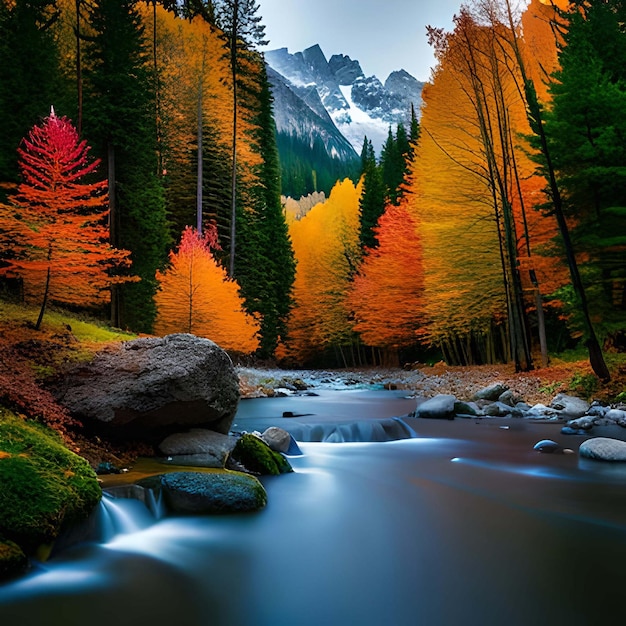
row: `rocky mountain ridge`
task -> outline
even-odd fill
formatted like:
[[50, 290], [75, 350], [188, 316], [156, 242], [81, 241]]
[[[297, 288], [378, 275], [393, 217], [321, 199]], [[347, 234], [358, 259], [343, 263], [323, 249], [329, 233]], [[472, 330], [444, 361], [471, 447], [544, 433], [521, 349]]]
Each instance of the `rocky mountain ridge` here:
[[264, 52], [273, 90], [275, 115], [279, 132], [301, 135], [319, 136], [308, 109], [324, 120], [321, 135], [330, 155], [336, 149], [338, 158], [342, 158], [342, 152], [337, 146], [342, 143], [327, 126], [329, 117], [338, 130], [349, 142], [356, 153], [360, 152], [365, 135], [372, 141], [376, 150], [380, 151], [390, 128], [401, 122], [409, 124], [412, 104], [419, 115], [423, 84], [404, 70], [393, 71], [383, 84], [376, 76], [366, 76], [358, 62], [343, 54], [336, 54], [327, 59], [319, 45], [314, 45], [301, 52], [291, 53], [285, 48]]

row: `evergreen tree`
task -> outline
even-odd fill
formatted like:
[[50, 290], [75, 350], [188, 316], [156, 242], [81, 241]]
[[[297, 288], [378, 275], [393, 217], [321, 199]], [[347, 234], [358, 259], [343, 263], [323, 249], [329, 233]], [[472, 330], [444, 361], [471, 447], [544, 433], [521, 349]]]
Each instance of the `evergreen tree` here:
[[362, 249], [368, 248], [373, 249], [379, 244], [374, 230], [385, 207], [385, 191], [380, 168], [377, 164], [372, 142], [365, 137], [361, 154], [362, 175], [363, 179], [362, 194], [359, 202], [360, 210], [360, 224], [359, 241]]
[[[626, 242], [626, 52], [626, 36], [623, 31], [624, 13], [622, 2], [610, 1], [598, 3], [580, 3], [579, 9], [561, 16], [566, 20], [563, 46], [559, 54], [560, 70], [556, 73], [550, 89], [553, 99], [553, 106], [546, 119], [546, 131], [558, 178], [563, 192], [564, 212], [574, 226], [571, 231], [573, 245], [582, 261], [579, 266], [597, 329], [603, 338], [615, 339], [626, 328], [626, 258], [623, 253]], [[565, 290], [561, 295], [567, 303], [578, 331], [583, 329], [577, 300]]]
[[407, 171], [407, 161], [410, 151], [409, 139], [403, 124], [401, 122], [397, 125], [395, 137], [390, 126], [388, 136], [381, 152], [381, 170], [383, 183], [385, 187], [387, 196], [389, 200], [392, 204], [397, 205], [402, 195], [401, 186]]
[[237, 184], [237, 151], [238, 99], [240, 83], [246, 76], [244, 60], [249, 59], [252, 51], [256, 46], [261, 46], [267, 43], [264, 39], [264, 27], [261, 23], [261, 18], [257, 14], [259, 6], [256, 0], [216, 0], [214, 4], [216, 17], [218, 26], [223, 30], [228, 49], [231, 71], [233, 97], [232, 108], [232, 141], [231, 164], [231, 212], [230, 221], [231, 229], [229, 245], [230, 249], [229, 268], [230, 275], [234, 276], [236, 246]]
[[0, 117], [2, 121], [2, 131], [0, 135], [0, 182], [18, 182], [17, 149], [21, 140], [33, 125], [45, 116], [52, 104], [56, 104], [58, 110], [63, 110], [60, 97], [63, 93], [58, 67], [58, 54], [52, 27], [59, 16], [55, 0], [20, 0], [16, 2], [0, 0]]
[[239, 251], [235, 266], [235, 275], [241, 287], [248, 311], [257, 314], [261, 321], [259, 355], [266, 358], [273, 355], [280, 340], [285, 337], [287, 320], [292, 304], [291, 292], [295, 275], [295, 261], [281, 202], [281, 184], [275, 126], [273, 115], [271, 90], [263, 61], [258, 61], [259, 92], [255, 95], [259, 102], [256, 117], [255, 147], [263, 158], [257, 172], [258, 182], [250, 191], [252, 209], [238, 212]]
[[140, 282], [122, 286], [112, 304], [112, 318], [114, 323], [145, 332], [150, 332], [156, 313], [153, 297], [156, 289], [155, 271], [164, 264], [168, 241], [163, 188], [157, 172], [156, 123], [154, 115], [154, 86], [150, 70], [150, 55], [145, 46], [141, 21], [133, 0], [95, 0], [90, 9], [90, 26], [94, 34], [86, 42], [84, 125], [85, 134], [94, 143], [106, 166], [109, 185], [111, 242], [115, 246], [130, 250], [135, 274], [141, 278]]

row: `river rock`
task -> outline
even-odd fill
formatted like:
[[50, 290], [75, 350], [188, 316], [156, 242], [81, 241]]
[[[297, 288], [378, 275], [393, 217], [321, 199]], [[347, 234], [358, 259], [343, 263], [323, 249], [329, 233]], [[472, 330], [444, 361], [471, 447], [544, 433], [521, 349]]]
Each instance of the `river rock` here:
[[503, 393], [508, 390], [507, 386], [501, 383], [495, 383], [491, 385], [480, 390], [474, 395], [473, 400], [487, 400], [494, 401], [498, 400]]
[[262, 433], [261, 438], [273, 451], [287, 453], [291, 445], [292, 436], [285, 430], [278, 427], [269, 427]]
[[498, 402], [507, 405], [511, 407], [515, 407], [518, 403], [522, 402], [522, 397], [514, 391], [508, 389], [502, 393], [498, 398]]
[[588, 440], [582, 443], [579, 448], [579, 453], [581, 457], [598, 460], [624, 462], [626, 461], [626, 442], [616, 439], [601, 437], [597, 437]]
[[169, 509], [177, 513], [194, 513], [198, 514], [243, 512], [261, 509], [266, 505], [267, 497], [265, 490], [259, 481], [253, 476], [239, 472], [217, 473], [191, 472], [175, 472], [161, 475], [160, 482], [165, 501]]
[[535, 450], [544, 453], [552, 453], [560, 449], [560, 445], [552, 440], [545, 439], [536, 443], [533, 448]]
[[591, 429], [595, 424], [595, 418], [591, 416], [584, 416], [567, 422], [567, 426], [571, 427], [571, 428], [585, 431]]
[[288, 460], [281, 454], [272, 450], [269, 446], [261, 437], [251, 433], [244, 433], [238, 440], [236, 445], [232, 453], [232, 458], [239, 463], [250, 472], [261, 475], [277, 475], [292, 472], [293, 470]]
[[167, 437], [159, 446], [162, 453], [171, 456], [188, 456], [201, 455], [202, 467], [224, 468], [227, 460], [237, 442], [237, 437], [226, 435], [205, 429], [192, 429], [183, 433], [175, 433]]
[[609, 420], [622, 426], [626, 426], [626, 411], [620, 409], [612, 408], [606, 412], [604, 417]]
[[469, 402], [457, 401], [454, 405], [454, 411], [456, 415], [463, 416], [477, 416], [482, 415], [482, 409], [474, 402]]
[[454, 418], [455, 404], [457, 400], [454, 395], [446, 394], [439, 394], [431, 398], [426, 400], [419, 405], [416, 409], [415, 417], [441, 419]]
[[558, 411], [561, 416], [573, 418], [581, 417], [586, 414], [590, 407], [589, 403], [580, 398], [560, 393], [550, 402], [550, 407]]
[[89, 420], [120, 436], [149, 438], [152, 433], [160, 438], [169, 432], [180, 430], [181, 426], [199, 425], [226, 434], [231, 426], [239, 400], [239, 382], [232, 363], [227, 353], [210, 340], [187, 334], [174, 334], [162, 338], [150, 337], [121, 343], [117, 347], [98, 353], [92, 362], [72, 373], [66, 378], [64, 388], [57, 393], [58, 400], [75, 416], [84, 421]]

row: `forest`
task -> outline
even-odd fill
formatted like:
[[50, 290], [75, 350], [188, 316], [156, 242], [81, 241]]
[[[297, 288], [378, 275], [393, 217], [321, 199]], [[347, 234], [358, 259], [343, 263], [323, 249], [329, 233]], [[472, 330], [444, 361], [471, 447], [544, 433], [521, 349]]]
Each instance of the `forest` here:
[[[410, 127], [393, 127], [380, 155], [364, 140], [358, 180], [317, 181], [314, 159], [302, 156], [290, 171], [298, 173], [281, 188], [279, 155], [269, 86], [260, 47], [265, 33], [255, 0], [150, 0], [0, 0], [0, 114], [5, 124], [0, 139], [0, 298], [37, 305], [40, 326], [48, 306], [61, 306], [109, 320], [114, 326], [142, 333], [190, 332], [214, 340], [233, 354], [291, 365], [359, 366], [442, 360], [451, 365], [513, 363], [519, 372], [547, 365], [552, 356], [574, 348], [586, 350], [594, 373], [608, 381], [611, 356], [626, 350], [626, 4], [618, 0], [514, 3], [509, 0], [470, 0], [459, 8], [452, 30], [427, 29], [438, 62], [424, 90], [422, 111], [412, 111]], [[328, 194], [306, 212], [287, 212], [281, 193], [312, 185]]]

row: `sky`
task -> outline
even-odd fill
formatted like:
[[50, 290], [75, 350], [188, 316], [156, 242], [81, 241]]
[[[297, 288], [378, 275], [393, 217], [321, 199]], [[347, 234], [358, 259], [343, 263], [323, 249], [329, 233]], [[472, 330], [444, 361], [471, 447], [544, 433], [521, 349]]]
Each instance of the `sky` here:
[[426, 37], [426, 25], [451, 29], [453, 15], [459, 10], [462, 0], [258, 0], [262, 21], [266, 28], [266, 39], [271, 40], [265, 50], [287, 47], [292, 54], [319, 43], [328, 60], [334, 54], [344, 54], [359, 61], [365, 76], [376, 75], [383, 83], [391, 71], [404, 69], [419, 80], [426, 81], [430, 76], [430, 70], [434, 65], [434, 57]]

